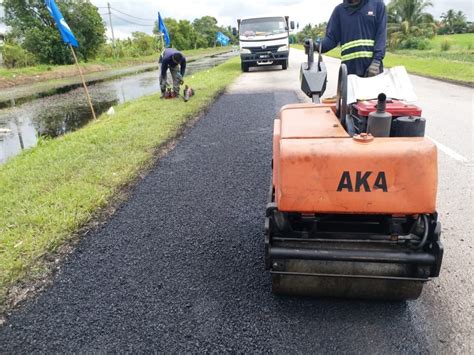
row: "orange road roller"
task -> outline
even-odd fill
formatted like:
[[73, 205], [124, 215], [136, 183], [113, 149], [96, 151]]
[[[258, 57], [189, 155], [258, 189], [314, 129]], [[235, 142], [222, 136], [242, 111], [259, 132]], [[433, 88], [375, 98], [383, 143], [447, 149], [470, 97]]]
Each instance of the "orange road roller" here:
[[436, 210], [437, 184], [437, 149], [434, 143], [424, 136], [425, 122], [418, 107], [380, 93], [376, 99], [347, 104], [347, 71], [344, 64], [340, 67], [336, 104], [327, 104], [319, 102], [326, 86], [327, 72], [321, 57], [315, 62], [311, 42], [307, 51], [308, 61], [301, 66], [301, 89], [312, 99], [313, 103], [285, 105], [274, 122], [273, 141], [272, 180], [266, 212], [265, 229], [265, 264], [272, 276], [272, 291], [276, 294], [305, 296], [397, 300], [413, 300], [419, 297], [426, 282], [439, 275], [443, 256], [443, 247], [440, 239], [441, 227]]

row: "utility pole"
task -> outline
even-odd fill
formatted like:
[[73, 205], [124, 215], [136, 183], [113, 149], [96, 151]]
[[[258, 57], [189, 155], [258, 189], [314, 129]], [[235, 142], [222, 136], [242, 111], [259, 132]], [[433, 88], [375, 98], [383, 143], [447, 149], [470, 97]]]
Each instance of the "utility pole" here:
[[115, 44], [115, 40], [113, 27], [111, 13], [111, 9], [109, 1], [107, 4], [108, 10], [109, 20], [111, 29], [112, 39], [112, 44], [113, 48], [114, 56], [116, 56]]

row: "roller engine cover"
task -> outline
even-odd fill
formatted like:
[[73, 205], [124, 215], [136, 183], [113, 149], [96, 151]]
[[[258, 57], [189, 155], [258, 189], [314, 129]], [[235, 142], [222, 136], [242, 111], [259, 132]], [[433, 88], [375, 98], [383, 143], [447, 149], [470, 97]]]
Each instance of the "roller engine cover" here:
[[397, 137], [377, 137], [365, 140], [349, 136], [329, 106], [305, 104], [283, 106], [274, 128], [274, 155], [273, 159], [275, 198], [280, 211], [297, 211], [301, 213], [350, 213], [399, 214], [404, 215], [435, 212], [437, 188], [437, 150], [435, 144], [427, 138]]

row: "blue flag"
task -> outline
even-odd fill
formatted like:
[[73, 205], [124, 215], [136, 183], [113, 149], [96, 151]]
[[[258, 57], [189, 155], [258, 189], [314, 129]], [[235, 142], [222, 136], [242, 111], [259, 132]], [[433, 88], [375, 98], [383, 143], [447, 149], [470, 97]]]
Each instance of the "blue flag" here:
[[216, 37], [216, 42], [220, 43], [223, 46], [227, 46], [229, 44], [230, 40], [230, 38], [225, 35], [221, 32], [217, 32]]
[[58, 29], [60, 33], [63, 40], [66, 44], [70, 44], [75, 47], [78, 47], [78, 42], [71, 30], [64, 19], [64, 18], [59, 9], [53, 0], [45, 0], [45, 4], [48, 10], [55, 21]]
[[166, 47], [169, 47], [170, 45], [170, 38], [166, 27], [161, 17], [160, 12], [158, 12], [158, 29], [163, 35], [164, 40]]

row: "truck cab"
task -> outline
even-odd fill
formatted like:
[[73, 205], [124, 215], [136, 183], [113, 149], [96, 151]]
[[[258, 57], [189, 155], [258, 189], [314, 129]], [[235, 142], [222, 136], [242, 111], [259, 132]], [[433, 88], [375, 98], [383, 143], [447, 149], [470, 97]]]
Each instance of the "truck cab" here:
[[294, 30], [294, 23], [289, 21], [289, 16], [265, 17], [238, 19], [238, 29], [242, 72], [248, 72], [250, 67], [273, 65], [281, 65], [283, 70], [287, 70], [289, 55], [289, 35], [290, 27]]

